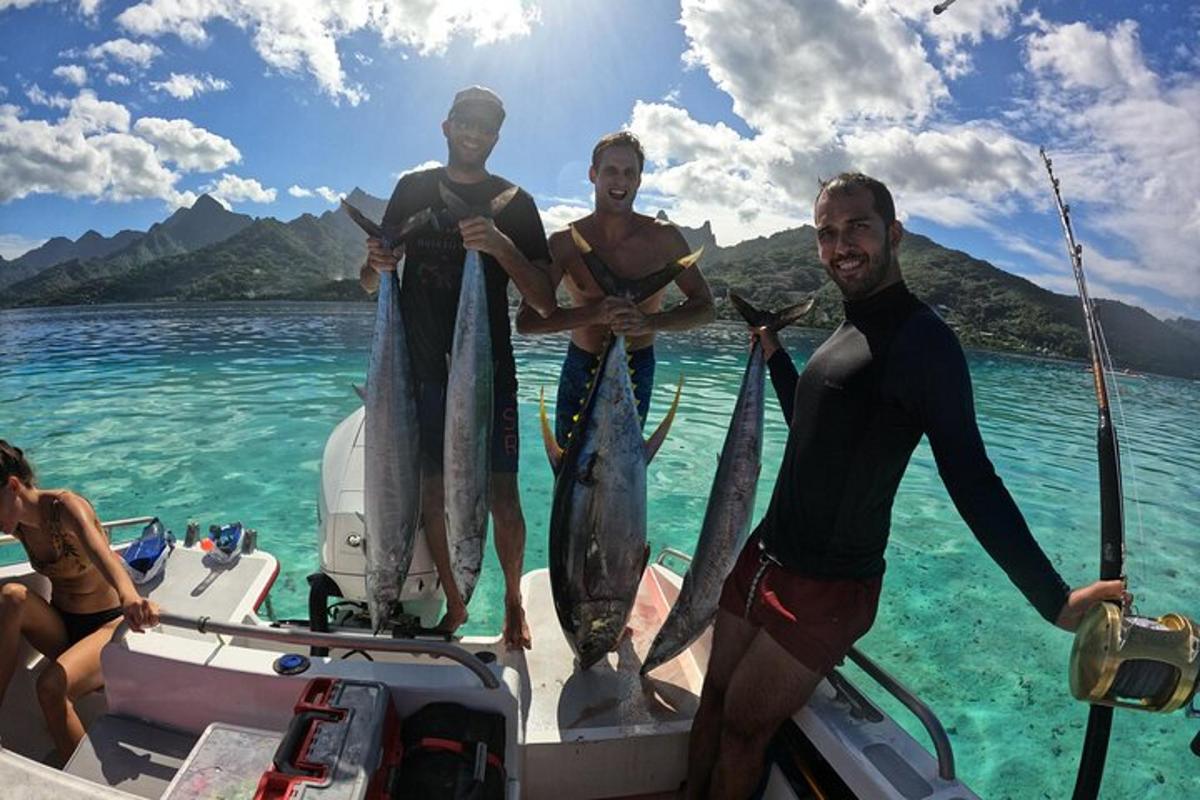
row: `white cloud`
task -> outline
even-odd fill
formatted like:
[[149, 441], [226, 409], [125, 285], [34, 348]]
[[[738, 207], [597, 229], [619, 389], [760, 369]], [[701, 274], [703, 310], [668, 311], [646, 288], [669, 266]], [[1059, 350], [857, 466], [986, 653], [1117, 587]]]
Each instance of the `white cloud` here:
[[[143, 68], [148, 67], [154, 59], [161, 55], [163, 51], [155, 44], [144, 42], [134, 42], [125, 38], [119, 38], [88, 47], [83, 52], [87, 57], [97, 61], [106, 61], [110, 60]], [[73, 54], [72, 50], [66, 54]]]
[[93, 91], [84, 89], [71, 102], [66, 124], [75, 126], [84, 133], [102, 132], [110, 130], [123, 133], [129, 130], [130, 122], [130, 114], [125, 107], [117, 103], [98, 99]]
[[463, 0], [405, 0], [401, 2], [326, 0], [309, 0], [299, 12], [276, 0], [146, 0], [121, 12], [116, 19], [121, 27], [134, 34], [153, 38], [173, 33], [194, 46], [208, 41], [207, 24], [217, 20], [225, 20], [249, 32], [256, 51], [270, 67], [285, 73], [307, 72], [315, 78], [322, 91], [337, 101], [345, 100], [353, 106], [369, 97], [365, 87], [348, 81], [337, 48], [337, 41], [366, 30], [376, 32], [385, 44], [410, 48], [423, 55], [443, 53], [454, 38], [469, 38], [477, 45], [526, 35], [538, 18], [538, 11], [526, 0], [496, 0], [488, 4]]
[[216, 78], [209, 74], [198, 75], [182, 74], [172, 72], [167, 80], [159, 82], [150, 82], [151, 87], [169, 94], [178, 99], [189, 99], [198, 94], [213, 91], [223, 91], [229, 88], [229, 83], [222, 79]]
[[[1136, 23], [1125, 21], [1104, 32], [1081, 24], [1051, 25], [1036, 17], [1031, 20], [1037, 28], [1026, 41], [1027, 67], [1037, 79], [1032, 107], [1053, 133], [1051, 153], [1068, 202], [1074, 202], [1076, 233], [1090, 253], [1089, 269], [1117, 295], [1148, 286], [1200, 309], [1200, 267], [1194, 258], [1200, 235], [1200, 203], [1194, 199], [1200, 182], [1200, 80], [1194, 75], [1157, 76], [1147, 64], [1141, 50]], [[1107, 251], [1124, 251], [1127, 256], [1109, 257]]]
[[38, 193], [119, 201], [148, 198], [160, 198], [170, 207], [189, 205], [195, 200], [195, 193], [176, 189], [181, 174], [167, 165], [174, 162], [180, 169], [215, 169], [237, 159], [237, 150], [227, 141], [184, 120], [140, 119], [131, 126], [131, 114], [123, 105], [99, 99], [92, 90], [83, 90], [66, 104], [66, 113], [54, 121], [21, 119], [22, 109], [10, 104], [0, 104], [0, 204]]
[[539, 210], [544, 229], [549, 233], [566, 227], [568, 223], [572, 222], [590, 213], [592, 209], [588, 206], [580, 204], [556, 204]]
[[49, 95], [36, 84], [26, 89], [26, 95], [29, 100], [36, 105], [42, 105], [54, 108], [64, 109], [70, 106], [70, 101], [64, 96], [60, 94]]
[[68, 83], [80, 88], [87, 83], [88, 77], [86, 69], [83, 66], [71, 64], [73, 65], [62, 65], [54, 69], [52, 74]]
[[185, 119], [168, 120], [151, 117], [142, 117], [134, 125], [135, 133], [155, 145], [164, 161], [174, 162], [183, 171], [215, 171], [241, 160], [241, 154], [231, 141], [196, 125]]
[[31, 239], [19, 234], [0, 234], [0, 257], [10, 260], [17, 258], [45, 243], [46, 239]]
[[942, 72], [952, 80], [973, 71], [973, 61], [969, 48], [980, 43], [986, 37], [999, 39], [1010, 35], [1020, 4], [1020, 0], [989, 0], [985, 2], [972, 2], [956, 5], [951, 13], [931, 15], [932, 0], [887, 0], [888, 4], [911, 25], [932, 38], [936, 44], [936, 50], [942, 65]]
[[437, 160], [428, 160], [393, 175], [396, 180], [406, 175], [417, 172], [435, 168], [442, 166], [441, 162]]
[[[20, 10], [42, 2], [54, 2], [54, 0], [0, 0], [0, 12], [10, 8]], [[98, 10], [102, 0], [78, 0], [78, 7], [81, 14], [90, 17], [94, 16]]]
[[803, 8], [785, 0], [682, 0], [681, 22], [690, 45], [684, 60], [707, 71], [717, 85], [733, 99], [734, 112], [759, 131], [772, 131], [818, 148], [834, 139], [838, 125], [850, 120], [921, 122], [949, 94], [938, 72], [929, 64], [919, 38], [892, 9], [881, 3], [830, 2], [805, 4]]
[[1083, 23], [1054, 26], [1040, 21], [1040, 31], [1030, 36], [1027, 43], [1027, 55], [1030, 68], [1035, 73], [1055, 73], [1065, 89], [1085, 88], [1119, 93], [1152, 91], [1157, 80], [1145, 63], [1141, 52], [1136, 21], [1127, 20], [1118, 24], [1110, 34], [1094, 29]]
[[306, 198], [315, 196], [319, 196], [327, 202], [333, 204], [337, 204], [344, 194], [326, 186], [320, 186], [313, 189], [308, 189], [295, 184], [288, 188], [288, 194], [294, 197], [301, 198]]
[[108, 85], [121, 85], [125, 86], [130, 85], [131, 81], [127, 76], [119, 73], [113, 73], [109, 72], [106, 76], [105, 80]]
[[203, 190], [228, 207], [237, 202], [269, 203], [274, 201], [277, 193], [274, 188], [265, 188], [254, 178], [245, 178], [229, 173], [224, 173], [218, 181], [206, 185]]

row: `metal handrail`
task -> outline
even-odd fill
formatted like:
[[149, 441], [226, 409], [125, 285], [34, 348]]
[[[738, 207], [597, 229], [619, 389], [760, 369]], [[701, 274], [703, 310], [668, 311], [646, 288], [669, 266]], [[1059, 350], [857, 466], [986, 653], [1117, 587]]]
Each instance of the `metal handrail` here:
[[[196, 630], [202, 633], [215, 633], [303, 646], [332, 647], [354, 650], [389, 652], [445, 657], [458, 663], [473, 672], [487, 689], [498, 689], [501, 684], [495, 674], [478, 658], [460, 647], [446, 643], [376, 637], [317, 633], [302, 628], [275, 628], [218, 621], [203, 617], [199, 618], [160, 612], [159, 621], [161, 625]], [[128, 622], [123, 620], [114, 635], [114, 641], [123, 639], [128, 630]]]
[[[145, 525], [157, 518], [153, 516], [138, 516], [140, 517], [123, 518], [110, 521], [102, 521], [99, 525], [111, 536], [112, 529], [134, 525]], [[20, 541], [13, 536], [9, 534], [0, 534], [0, 547], [6, 546]]]
[[852, 647], [848, 654], [849, 658], [881, 686], [896, 698], [913, 713], [923, 725], [933, 741], [937, 757], [939, 777], [947, 781], [955, 781], [955, 768], [952, 747], [945, 730], [935, 713], [911, 691], [858, 649]]
[[665, 566], [664, 562], [667, 556], [677, 558], [689, 564], [693, 561], [692, 556], [678, 549], [670, 547], [664, 547], [657, 556], [655, 561], [656, 565]]

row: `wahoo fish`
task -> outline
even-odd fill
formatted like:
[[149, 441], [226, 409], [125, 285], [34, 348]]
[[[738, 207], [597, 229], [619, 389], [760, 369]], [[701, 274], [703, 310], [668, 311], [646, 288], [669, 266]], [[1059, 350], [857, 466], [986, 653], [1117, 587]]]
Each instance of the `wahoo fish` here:
[[[560, 447], [550, 428], [543, 391], [541, 402], [541, 421], [544, 444], [556, 475], [549, 533], [549, 566], [555, 609], [562, 629], [578, 657], [580, 669], [587, 669], [616, 647], [624, 632], [647, 560], [646, 466], [664, 441], [678, 406], [682, 380], [669, 412], [649, 440], [643, 440], [629, 370], [624, 336], [613, 336], [601, 357], [589, 392], [564, 449]], [[699, 258], [698, 251], [655, 273], [656, 280], [625, 289], [625, 296], [638, 303], [658, 291]], [[573, 227], [572, 234], [592, 273], [612, 275]]]
[[[446, 533], [454, 582], [465, 603], [469, 602], [481, 571], [487, 533], [490, 493], [493, 408], [493, 358], [484, 270], [479, 251], [469, 250], [465, 258], [449, 363], [443, 441], [443, 478]], [[517, 193], [519, 187], [511, 186], [482, 208], [472, 208], [442, 183], [438, 187], [452, 220], [476, 216], [495, 217]]]
[[[369, 610], [374, 631], [378, 634], [399, 611], [401, 591], [410, 565], [419, 528], [420, 494], [419, 439], [413, 381], [399, 299], [399, 277], [393, 270], [381, 275], [364, 398], [365, 414], [364, 534], [365, 578]], [[380, 226], [343, 201], [347, 213], [371, 236], [382, 240], [387, 248], [397, 247], [405, 233], [406, 224], [398, 237], [388, 237]]]
[[[722, 588], [748, 536], [761, 464], [764, 410], [765, 361], [760, 343], [754, 340], [716, 471], [694, 557], [684, 578], [679, 596], [655, 638], [641, 668], [643, 675], [676, 657], [699, 637], [715, 616]], [[776, 313], [761, 311], [731, 292], [730, 299], [752, 328], [765, 327], [774, 332], [798, 320], [812, 308], [812, 298]]]

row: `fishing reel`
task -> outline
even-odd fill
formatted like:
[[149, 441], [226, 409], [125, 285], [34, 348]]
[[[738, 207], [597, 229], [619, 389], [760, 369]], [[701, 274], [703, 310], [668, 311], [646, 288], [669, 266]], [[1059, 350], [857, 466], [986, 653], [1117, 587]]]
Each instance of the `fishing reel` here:
[[[1100, 603], [1088, 612], [1077, 631], [1070, 657], [1069, 676], [1071, 692], [1075, 698], [1091, 703], [1121, 708], [1168, 713], [1180, 709], [1194, 698], [1200, 681], [1200, 625], [1188, 618], [1174, 613], [1155, 618], [1123, 614], [1119, 606], [1112, 603]], [[1188, 715], [1200, 714], [1193, 705]]]

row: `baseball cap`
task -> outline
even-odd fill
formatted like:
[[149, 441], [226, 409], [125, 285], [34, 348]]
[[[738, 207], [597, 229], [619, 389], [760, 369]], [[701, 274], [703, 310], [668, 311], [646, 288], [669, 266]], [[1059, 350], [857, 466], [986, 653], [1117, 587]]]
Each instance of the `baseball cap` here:
[[456, 93], [449, 114], [451, 118], [458, 112], [469, 109], [476, 110], [491, 115], [498, 126], [505, 119], [505, 112], [501, 98], [493, 91], [485, 87], [475, 85], [463, 89]]

